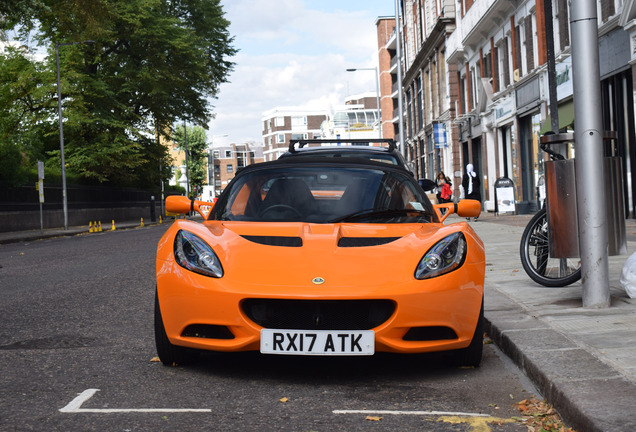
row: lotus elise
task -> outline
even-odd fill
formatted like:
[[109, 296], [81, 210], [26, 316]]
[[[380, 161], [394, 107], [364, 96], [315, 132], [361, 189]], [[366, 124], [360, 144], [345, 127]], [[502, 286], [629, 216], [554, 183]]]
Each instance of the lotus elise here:
[[214, 204], [176, 196], [166, 198], [166, 210], [175, 213], [200, 213], [203, 218], [177, 218], [159, 242], [156, 261], [155, 338], [159, 359], [166, 365], [191, 363], [201, 351], [258, 351], [267, 355], [297, 355], [342, 356], [371, 355], [377, 352], [410, 353], [450, 351], [461, 365], [479, 366], [483, 345], [483, 295], [485, 260], [483, 243], [466, 221], [444, 222], [452, 214], [470, 218], [480, 215], [480, 202], [470, 200], [432, 205], [414, 177], [402, 167], [360, 158], [288, 158], [252, 165], [240, 170]]

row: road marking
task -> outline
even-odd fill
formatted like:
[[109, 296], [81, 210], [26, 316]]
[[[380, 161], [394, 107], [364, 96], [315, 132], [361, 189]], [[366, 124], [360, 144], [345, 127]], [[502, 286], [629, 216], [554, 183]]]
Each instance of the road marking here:
[[487, 414], [473, 413], [453, 412], [435, 411], [412, 411], [390, 410], [332, 410], [333, 414], [370, 414], [391, 415], [407, 415], [430, 416], [458, 416], [481, 417], [491, 417]]
[[149, 413], [166, 413], [189, 412], [211, 412], [211, 409], [204, 409], [154, 408], [123, 408], [113, 409], [109, 408], [101, 409], [95, 409], [81, 408], [82, 404], [92, 397], [100, 389], [87, 389], [81, 393], [67, 405], [59, 410], [60, 412], [67, 413], [128, 413], [132, 412]]

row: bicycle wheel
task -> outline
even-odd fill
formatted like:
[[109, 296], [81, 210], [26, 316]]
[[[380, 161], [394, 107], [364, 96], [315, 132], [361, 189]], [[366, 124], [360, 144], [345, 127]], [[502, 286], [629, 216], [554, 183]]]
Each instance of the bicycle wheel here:
[[548, 226], [546, 210], [544, 208], [534, 215], [525, 229], [521, 238], [520, 251], [520, 256], [523, 267], [526, 272], [531, 279], [540, 284], [547, 287], [564, 287], [581, 279], [580, 258], [551, 258], [549, 252]]

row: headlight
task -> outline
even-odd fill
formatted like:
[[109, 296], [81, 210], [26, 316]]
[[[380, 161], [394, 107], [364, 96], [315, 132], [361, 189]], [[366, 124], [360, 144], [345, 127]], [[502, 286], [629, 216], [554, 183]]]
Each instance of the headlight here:
[[444, 238], [434, 245], [424, 256], [421, 260], [415, 272], [416, 279], [425, 279], [434, 277], [451, 272], [462, 265], [466, 256], [467, 244], [464, 235], [460, 232], [456, 232]]
[[191, 271], [208, 276], [219, 278], [223, 276], [223, 270], [220, 261], [210, 246], [198, 236], [186, 231], [180, 230], [175, 237], [174, 246], [174, 253], [176, 261], [179, 265]]

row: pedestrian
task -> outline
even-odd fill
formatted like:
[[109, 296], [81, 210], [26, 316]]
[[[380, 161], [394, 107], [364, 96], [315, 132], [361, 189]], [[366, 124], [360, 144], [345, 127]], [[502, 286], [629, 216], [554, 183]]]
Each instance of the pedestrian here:
[[437, 195], [437, 200], [439, 204], [444, 203], [451, 202], [452, 194], [452, 183], [449, 178], [445, 175], [443, 171], [440, 171], [436, 177]]
[[[462, 182], [462, 186], [465, 194], [465, 198], [479, 201], [481, 203], [480, 183], [479, 178], [474, 171], [473, 165], [469, 163], [466, 166], [466, 171], [463, 176]], [[478, 217], [473, 220], [477, 221]], [[467, 220], [471, 220], [468, 217]]]

